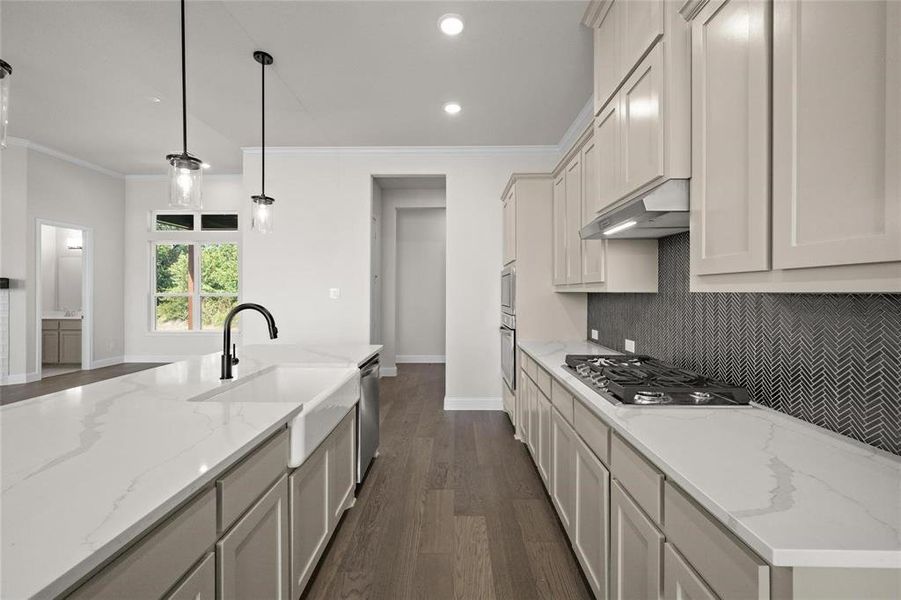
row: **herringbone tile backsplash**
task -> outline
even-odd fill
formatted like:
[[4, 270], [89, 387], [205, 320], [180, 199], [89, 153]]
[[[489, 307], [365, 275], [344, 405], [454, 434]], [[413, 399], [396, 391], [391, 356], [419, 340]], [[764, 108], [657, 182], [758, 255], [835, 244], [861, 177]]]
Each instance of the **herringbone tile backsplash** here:
[[748, 388], [753, 401], [896, 454], [901, 454], [901, 295], [857, 294], [689, 293], [689, 237], [687, 233], [660, 239], [659, 294], [590, 294], [588, 300], [588, 329], [598, 329], [601, 344], [624, 352], [624, 338], [635, 340], [638, 352]]

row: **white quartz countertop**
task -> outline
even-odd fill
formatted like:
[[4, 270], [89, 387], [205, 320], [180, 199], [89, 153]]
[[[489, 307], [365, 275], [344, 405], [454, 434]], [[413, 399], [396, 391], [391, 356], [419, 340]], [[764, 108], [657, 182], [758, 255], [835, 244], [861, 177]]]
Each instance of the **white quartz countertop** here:
[[651, 407], [617, 406], [587, 386], [563, 366], [566, 354], [599, 354], [616, 352], [589, 342], [520, 342], [518, 346], [561, 382], [583, 403], [659, 468], [671, 480], [688, 493], [763, 558], [775, 566], [824, 567], [901, 568], [901, 459], [783, 414], [763, 407], [731, 408]]
[[212, 354], [0, 407], [0, 544], [0, 598], [51, 597], [61, 593], [227, 469], [260, 442], [291, 420], [302, 408], [301, 402], [197, 402], [195, 398], [227, 389], [264, 370], [279, 364], [355, 367], [380, 351], [381, 346], [361, 345], [306, 347], [276, 344], [238, 348], [239, 364], [234, 367], [235, 380], [220, 382], [220, 354]]

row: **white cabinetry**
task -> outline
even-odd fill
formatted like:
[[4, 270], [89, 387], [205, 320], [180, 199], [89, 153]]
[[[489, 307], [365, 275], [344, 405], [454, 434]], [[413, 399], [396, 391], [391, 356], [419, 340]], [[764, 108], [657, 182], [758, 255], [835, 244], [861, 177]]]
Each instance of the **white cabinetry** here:
[[577, 439], [576, 444], [575, 481], [576, 510], [575, 525], [572, 536], [573, 547], [594, 593], [597, 598], [607, 598], [609, 527], [610, 508], [609, 504], [610, 474], [586, 444]]
[[506, 265], [512, 262], [516, 259], [516, 208], [514, 191], [511, 189], [503, 202], [503, 264]]
[[567, 227], [566, 212], [567, 208], [566, 199], [566, 178], [565, 173], [561, 173], [554, 178], [552, 221], [552, 253], [553, 257], [552, 284], [559, 285], [567, 283]]
[[549, 493], [562, 523], [569, 535], [573, 537], [573, 527], [575, 522], [576, 500], [576, 456], [578, 439], [575, 432], [558, 410], [551, 410], [551, 457], [552, 463]]
[[659, 598], [661, 590], [661, 571], [664, 536], [647, 517], [615, 480], [611, 485], [611, 510], [610, 514], [612, 535], [611, 544], [611, 596], [613, 600], [654, 599]]

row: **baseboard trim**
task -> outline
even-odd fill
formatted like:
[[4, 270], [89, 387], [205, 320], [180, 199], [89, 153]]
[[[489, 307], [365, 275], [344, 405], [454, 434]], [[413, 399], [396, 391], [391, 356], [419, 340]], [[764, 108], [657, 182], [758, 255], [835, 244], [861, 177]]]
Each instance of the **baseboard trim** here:
[[201, 355], [127, 355], [123, 358], [123, 362], [130, 363], [170, 363], [191, 359]]
[[12, 385], [16, 385], [38, 381], [40, 378], [39, 374], [35, 370], [35, 372], [20, 374], [9, 375], [0, 377], [0, 386]]
[[397, 376], [397, 367], [380, 367], [380, 377], [393, 377]]
[[92, 363], [90, 369], [96, 369], [116, 365], [125, 362], [125, 356], [117, 356], [113, 357], [95, 360]]
[[486, 411], [503, 411], [503, 402], [501, 397], [478, 397], [470, 398], [445, 396], [444, 403], [444, 410], [448, 411], [457, 410]]
[[420, 363], [445, 363], [446, 359], [445, 355], [396, 355], [396, 364], [407, 363], [411, 363], [415, 364]]

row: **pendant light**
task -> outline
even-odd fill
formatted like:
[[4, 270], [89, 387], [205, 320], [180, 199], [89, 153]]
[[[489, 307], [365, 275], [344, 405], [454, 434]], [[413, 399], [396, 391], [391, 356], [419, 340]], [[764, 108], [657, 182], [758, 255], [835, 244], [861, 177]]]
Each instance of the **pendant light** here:
[[7, 135], [9, 104], [9, 93], [11, 80], [12, 68], [8, 63], [0, 59], [0, 146], [7, 147]]
[[252, 196], [253, 206], [251, 228], [260, 233], [269, 233], [272, 228], [274, 198], [265, 195], [265, 66], [273, 64], [273, 56], [263, 51], [255, 51], [252, 56], [261, 66], [261, 117], [262, 140], [261, 163], [261, 194]]
[[186, 74], [185, 14], [185, 0], [181, 0], [181, 72], [182, 76], [183, 148], [182, 153], [166, 155], [166, 159], [169, 164], [169, 175], [170, 186], [169, 206], [175, 208], [185, 208], [200, 209], [202, 204], [202, 160], [188, 153], [187, 146]]

